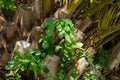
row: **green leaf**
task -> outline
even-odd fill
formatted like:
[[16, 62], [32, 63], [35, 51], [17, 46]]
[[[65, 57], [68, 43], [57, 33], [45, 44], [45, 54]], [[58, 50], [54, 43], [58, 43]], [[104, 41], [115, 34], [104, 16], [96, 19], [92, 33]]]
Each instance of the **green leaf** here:
[[49, 29], [45, 31], [46, 35], [49, 36], [53, 36], [54, 32], [54, 30], [51, 30]]
[[63, 53], [65, 57], [69, 57], [68, 52], [67, 50], [63, 50]]
[[46, 49], [50, 46], [49, 45], [47, 41], [43, 41], [42, 46], [45, 50]]
[[42, 43], [43, 40], [42, 35], [41, 37], [38, 42], [38, 43]]
[[17, 57], [16, 59], [14, 59], [8, 62], [8, 64], [5, 68], [8, 70], [14, 67], [14, 65], [15, 67], [18, 62], [19, 64], [19, 61]]
[[87, 57], [87, 53], [88, 52], [84, 51], [80, 54], [80, 57]]
[[69, 34], [65, 34], [65, 38], [66, 42], [68, 42], [69, 44], [73, 43], [71, 41], [70, 35], [69, 37]]
[[96, 67], [97, 71], [98, 70], [102, 69], [101, 65], [97, 64]]
[[20, 59], [20, 62], [25, 63], [31, 62], [27, 59]]
[[41, 53], [39, 49], [33, 49], [29, 52], [32, 54], [36, 56], [42, 55], [41, 54]]
[[29, 63], [33, 66], [35, 66], [37, 64], [34, 62]]
[[82, 78], [82, 80], [92, 80], [89, 78], [89, 74], [87, 73], [85, 73]]
[[41, 28], [46, 28], [48, 24], [49, 23], [46, 22], [42, 23]]
[[14, 50], [14, 52], [15, 56], [21, 57], [20, 56], [20, 52], [18, 50]]
[[73, 45], [72, 44], [72, 48], [76, 48], [81, 49], [83, 45], [83, 43], [79, 42], [77, 43]]
[[58, 38], [60, 38], [60, 39], [64, 37], [65, 31], [63, 29], [60, 33], [59, 31]]
[[92, 75], [96, 75], [98, 73], [94, 70], [92, 71], [90, 71], [91, 76]]
[[8, 70], [9, 70], [13, 68], [15, 65], [8, 65], [4, 68]]
[[20, 67], [21, 72], [22, 71], [26, 70], [25, 69], [25, 67], [28, 67], [23, 65]]
[[18, 72], [20, 68], [21, 67], [17, 67], [14, 72], [15, 74], [18, 73]]
[[67, 33], [70, 33], [71, 31], [70, 27], [67, 25], [64, 27], [64, 31]]
[[70, 33], [69, 35], [71, 39], [72, 43], [75, 43], [76, 39], [76, 37], [74, 33]]
[[70, 76], [70, 80], [74, 80], [74, 77]]
[[56, 46], [55, 47], [55, 51], [58, 52], [61, 48], [62, 50], [62, 46], [58, 45]]
[[61, 25], [58, 25], [57, 28], [60, 33], [63, 29]]
[[48, 54], [45, 53], [41, 53], [41, 57], [43, 58]]

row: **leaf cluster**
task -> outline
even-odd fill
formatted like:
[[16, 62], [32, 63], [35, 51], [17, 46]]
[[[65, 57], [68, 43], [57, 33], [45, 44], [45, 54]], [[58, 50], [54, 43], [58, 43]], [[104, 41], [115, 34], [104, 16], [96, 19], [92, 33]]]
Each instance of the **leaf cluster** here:
[[11, 73], [7, 74], [10, 76], [7, 77], [10, 78], [8, 77], [13, 77], [17, 75], [19, 72], [20, 71], [27, 71], [29, 73], [30, 72], [34, 72], [34, 77], [36, 78], [38, 75], [38, 71], [40, 70], [44, 72], [48, 72], [48, 70], [46, 66], [44, 65], [43, 60], [43, 53], [41, 53], [39, 49], [34, 49], [30, 51], [27, 50], [24, 54], [24, 56], [21, 56], [21, 53], [19, 51], [15, 50], [14, 53], [15, 54], [14, 58], [10, 61], [9, 61], [7, 66], [6, 67], [7, 70], [11, 70], [13, 74], [14, 75], [10, 75]]
[[39, 44], [43, 45], [41, 47], [44, 53], [46, 53], [46, 55], [51, 55], [56, 53], [61, 59], [60, 65], [59, 67], [58, 76], [54, 79], [57, 80], [57, 79], [66, 80], [67, 78], [66, 76], [68, 71], [69, 71], [68, 69], [74, 68], [73, 72], [74, 72], [75, 69], [75, 73], [72, 73], [71, 72], [71, 77], [68, 77], [72, 80], [73, 76], [72, 78], [73, 74], [75, 79], [75, 75], [77, 75], [77, 71], [74, 66], [73, 61], [74, 63], [74, 57], [76, 53], [75, 49], [81, 49], [81, 44], [77, 42], [76, 41], [75, 29], [74, 25], [70, 19], [63, 19], [57, 20], [50, 18], [40, 26], [44, 29], [45, 29], [45, 33], [41, 35], [41, 37], [39, 41]]
[[[69, 19], [64, 19], [56, 20], [52, 18], [50, 18], [40, 26], [44, 29], [44, 31], [40, 36], [39, 42], [40, 46], [40, 49], [27, 50], [24, 54], [24, 56], [21, 56], [19, 51], [16, 51], [14, 52], [15, 56], [11, 61], [9, 61], [8, 65], [6, 67], [7, 70], [9, 70], [13, 71], [14, 75], [13, 77], [17, 77], [19, 71], [25, 71], [30, 72], [30, 71], [34, 72], [34, 76], [35, 78], [38, 77], [38, 71], [42, 71], [46, 73], [48, 73], [48, 70], [43, 61], [44, 61], [44, 59], [47, 55], [51, 55], [55, 54], [59, 56], [60, 58], [60, 63], [57, 75], [57, 77], [53, 78], [50, 79], [55, 80], [68, 80], [66, 79], [74, 80], [77, 76], [79, 74], [78, 71], [74, 65], [75, 65], [75, 56], [77, 56], [79, 60], [80, 57], [86, 57], [86, 60], [87, 58], [90, 65], [90, 74], [94, 77], [96, 76], [97, 72], [95, 72], [93, 64], [93, 56], [90, 55], [82, 48], [83, 44], [79, 42], [76, 41], [75, 28], [71, 20]], [[8, 76], [8, 77], [12, 76], [9, 74], [10, 76]], [[69, 72], [69, 76], [68, 74]], [[93, 74], [94, 73], [96, 74]]]
[[[41, 46], [40, 45], [40, 50], [38, 49], [34, 49], [30, 51], [28, 49], [24, 54], [24, 56], [21, 56], [19, 51], [15, 51], [14, 54], [15, 54], [14, 58], [10, 61], [6, 67], [7, 70], [9, 70], [13, 71], [14, 75], [12, 75], [13, 77], [17, 77], [17, 75], [19, 72], [20, 71], [26, 71], [28, 72], [33, 71], [34, 73], [34, 77], [37, 77], [38, 75], [38, 71], [40, 70], [44, 72], [48, 72], [48, 70], [44, 64], [43, 62], [45, 57], [48, 55], [52, 55], [56, 53], [56, 54], [61, 55], [60, 58], [61, 58], [60, 69], [58, 73], [58, 78], [61, 79], [61, 78], [64, 79], [64, 77], [67, 79], [64, 74], [67, 68], [70, 67], [70, 68], [73, 67], [73, 63], [75, 54], [75, 49], [80, 48], [81, 48], [81, 45], [78, 43], [77, 43], [75, 39], [76, 37], [74, 32], [75, 28], [71, 20], [69, 19], [63, 19], [57, 20], [50, 18], [40, 26], [46, 31], [42, 34], [41, 33], [41, 38], [39, 39], [39, 43]], [[59, 41], [57, 44], [56, 41], [56, 37]], [[63, 40], [64, 40], [63, 43], [61, 43], [59, 42]], [[10, 74], [10, 72], [8, 77], [12, 76]], [[74, 75], [75, 75], [75, 73], [70, 73]], [[58, 31], [57, 32], [57, 33], [54, 32]], [[75, 72], [77, 71], [76, 69]], [[74, 72], [74, 70], [72, 71]]]
[[16, 10], [15, 1], [16, 0], [0, 0], [0, 8], [3, 8], [8, 10], [8, 9], [12, 10]]

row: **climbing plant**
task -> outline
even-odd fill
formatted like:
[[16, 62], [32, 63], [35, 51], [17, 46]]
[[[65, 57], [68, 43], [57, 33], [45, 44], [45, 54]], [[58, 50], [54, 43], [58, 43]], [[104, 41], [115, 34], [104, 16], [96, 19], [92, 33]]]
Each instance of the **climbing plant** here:
[[7, 9], [8, 11], [8, 9], [12, 10], [16, 10], [17, 7], [15, 5], [15, 0], [0, 0], [0, 8]]

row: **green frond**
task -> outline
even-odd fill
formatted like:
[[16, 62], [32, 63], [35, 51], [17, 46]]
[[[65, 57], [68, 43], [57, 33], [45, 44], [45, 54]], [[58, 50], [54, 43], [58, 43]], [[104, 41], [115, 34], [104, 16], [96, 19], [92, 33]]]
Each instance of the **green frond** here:
[[[120, 30], [120, 24], [115, 26], [114, 26], [106, 28], [106, 29], [103, 30], [105, 31], [102, 31], [95, 36], [93, 38], [93, 42], [96, 43], [107, 36], [119, 30]], [[96, 31], [96, 33], [97, 33], [97, 32]]]
[[69, 4], [67, 5], [69, 6], [65, 6], [67, 11], [68, 11], [70, 16], [72, 15], [75, 10], [79, 5], [82, 1], [83, 0], [74, 0]]
[[119, 6], [114, 5], [109, 9], [107, 10], [103, 16], [103, 19], [102, 17], [99, 23], [98, 29], [101, 31], [105, 29], [110, 26], [117, 24], [118, 16], [118, 14], [120, 10], [120, 8], [117, 7]]

